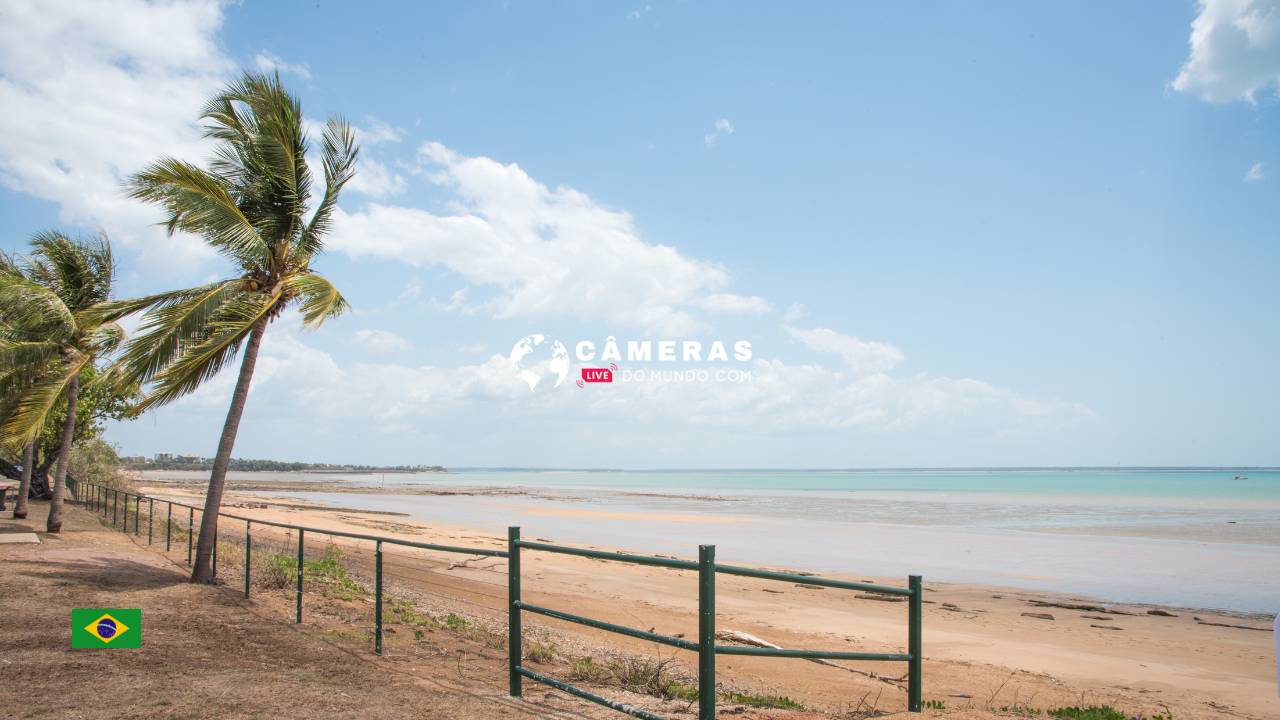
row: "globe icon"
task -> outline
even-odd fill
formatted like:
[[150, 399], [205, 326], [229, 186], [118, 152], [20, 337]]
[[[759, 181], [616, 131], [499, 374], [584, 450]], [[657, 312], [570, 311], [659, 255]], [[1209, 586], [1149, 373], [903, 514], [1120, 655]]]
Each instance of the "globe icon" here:
[[116, 634], [117, 628], [116, 623], [110, 618], [101, 618], [97, 624], [97, 634], [105, 640], [111, 638]]
[[510, 356], [511, 363], [521, 379], [527, 383], [532, 392], [541, 387], [547, 387], [547, 381], [555, 378], [551, 387], [558, 387], [568, 376], [570, 364], [567, 349], [561, 342], [542, 334], [532, 334], [521, 339], [513, 346]]

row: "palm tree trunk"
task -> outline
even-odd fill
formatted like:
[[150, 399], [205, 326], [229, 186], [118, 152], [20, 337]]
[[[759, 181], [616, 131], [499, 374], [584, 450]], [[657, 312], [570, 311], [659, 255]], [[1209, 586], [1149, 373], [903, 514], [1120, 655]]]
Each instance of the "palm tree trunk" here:
[[72, 443], [73, 445], [78, 395], [78, 375], [73, 375], [67, 386], [67, 417], [64, 427], [62, 441], [57, 457], [51, 503], [45, 531], [51, 533], [59, 533], [62, 525], [62, 507], [65, 490], [65, 479]]
[[15, 519], [27, 518], [28, 513], [28, 498], [30, 490], [34, 462], [35, 448], [35, 439], [24, 446], [23, 465], [18, 493], [13, 513]]
[[260, 346], [265, 333], [267, 321], [264, 317], [252, 330], [244, 354], [237, 381], [214, 460], [199, 532], [197, 552], [190, 582], [213, 582], [212, 558], [217, 528], [217, 518], [220, 508], [227, 473], [239, 425], [245, 405]]

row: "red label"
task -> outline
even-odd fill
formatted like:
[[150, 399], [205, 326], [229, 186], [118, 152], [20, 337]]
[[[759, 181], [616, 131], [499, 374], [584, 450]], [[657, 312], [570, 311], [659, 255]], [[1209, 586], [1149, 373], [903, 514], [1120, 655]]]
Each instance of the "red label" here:
[[611, 383], [613, 378], [612, 371], [607, 368], [582, 368], [581, 373], [582, 380], [589, 383]]

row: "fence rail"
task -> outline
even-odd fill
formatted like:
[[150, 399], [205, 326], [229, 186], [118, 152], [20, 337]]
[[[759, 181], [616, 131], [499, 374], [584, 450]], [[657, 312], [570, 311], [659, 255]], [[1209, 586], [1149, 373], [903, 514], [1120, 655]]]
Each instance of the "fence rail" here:
[[[856, 582], [715, 563], [715, 545], [700, 545], [698, 561], [629, 553], [602, 551], [521, 539], [519, 527], [509, 527], [506, 550], [425, 543], [390, 537], [310, 527], [219, 512], [218, 517], [245, 523], [244, 546], [244, 597], [250, 597], [254, 524], [297, 533], [295, 623], [302, 623], [305, 567], [305, 541], [307, 533], [374, 543], [375, 609], [374, 652], [383, 655], [383, 566], [384, 544], [430, 551], [507, 559], [508, 683], [510, 696], [521, 697], [524, 678], [644, 720], [665, 720], [659, 715], [610, 699], [524, 667], [522, 615], [528, 613], [697, 653], [699, 720], [714, 720], [716, 711], [716, 659], [717, 655], [830, 660], [905, 662], [908, 666], [907, 680], [908, 710], [920, 713], [922, 706], [923, 584], [921, 576], [909, 575], [906, 587]], [[716, 645], [716, 575], [744, 577], [903, 597], [909, 602], [906, 652], [853, 652], [726, 645]], [[525, 550], [559, 554], [645, 566], [694, 571], [698, 574], [698, 641], [637, 629], [525, 602], [522, 598], [521, 553]], [[174, 521], [173, 508], [186, 508], [187, 565], [191, 563], [196, 526], [195, 513], [204, 509], [191, 505], [82, 482], [75, 491], [79, 501], [105, 518], [110, 515], [111, 525], [128, 533], [132, 502], [133, 535], [141, 537], [140, 519], [144, 500], [148, 508], [147, 545], [155, 543], [156, 504], [165, 504], [164, 550], [171, 551], [175, 528], [181, 531], [181, 524]], [[217, 574], [217, 526], [216, 522], [212, 570]]]

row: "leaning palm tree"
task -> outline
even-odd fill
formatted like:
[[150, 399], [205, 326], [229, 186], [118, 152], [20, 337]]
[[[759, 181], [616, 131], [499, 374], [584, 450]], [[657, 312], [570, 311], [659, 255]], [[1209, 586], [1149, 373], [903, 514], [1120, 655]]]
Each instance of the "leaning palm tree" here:
[[354, 174], [357, 149], [350, 125], [339, 119], [329, 119], [322, 134], [320, 152], [324, 178], [323, 194], [313, 214], [308, 217], [313, 177], [307, 162], [309, 145], [299, 101], [289, 94], [276, 76], [247, 74], [211, 99], [202, 114], [206, 136], [217, 141], [208, 169], [167, 157], [130, 178], [129, 195], [164, 208], [167, 230], [194, 233], [236, 266], [236, 276], [208, 284], [116, 304], [109, 318], [146, 310], [138, 336], [126, 347], [121, 360], [121, 375], [151, 384], [137, 411], [162, 405], [191, 392], [232, 362], [243, 346], [239, 372], [216, 452], [206, 497], [192, 582], [211, 582], [217, 519], [230, 460], [259, 351], [267, 326], [290, 306], [296, 304], [306, 325], [314, 327], [347, 310], [347, 303], [332, 284], [310, 268], [321, 251], [341, 190]]
[[[67, 466], [74, 437], [80, 374], [119, 347], [125, 337], [121, 327], [104, 318], [102, 310], [109, 301], [115, 268], [107, 238], [76, 241], [59, 232], [43, 232], [32, 239], [33, 254], [19, 263], [7, 257], [0, 261], [0, 389], [4, 398], [0, 441], [22, 446], [26, 455], [56, 405], [64, 396], [68, 411], [55, 466], [52, 497], [46, 528], [51, 533], [60, 532]], [[24, 459], [23, 480], [30, 482], [30, 455]]]

